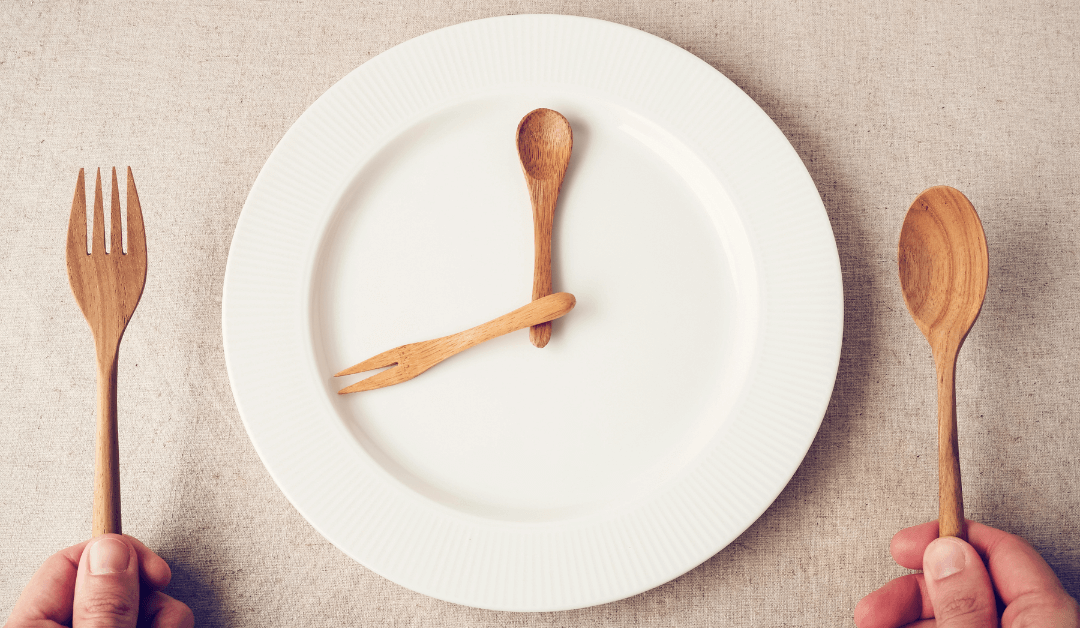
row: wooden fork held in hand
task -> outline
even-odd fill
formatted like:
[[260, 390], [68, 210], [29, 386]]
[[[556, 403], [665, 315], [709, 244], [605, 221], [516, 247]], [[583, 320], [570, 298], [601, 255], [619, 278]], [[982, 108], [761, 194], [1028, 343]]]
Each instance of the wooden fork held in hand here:
[[117, 366], [119, 343], [143, 292], [146, 274], [145, 234], [141, 208], [130, 167], [127, 172], [127, 208], [128, 244], [126, 254], [122, 247], [122, 223], [116, 169], [112, 168], [111, 237], [106, 241], [100, 168], [97, 173], [94, 206], [92, 238], [88, 252], [86, 222], [86, 200], [84, 171], [80, 169], [68, 227], [66, 260], [71, 289], [92, 331], [97, 359], [97, 417], [92, 534], [121, 533], [118, 438], [117, 433]]

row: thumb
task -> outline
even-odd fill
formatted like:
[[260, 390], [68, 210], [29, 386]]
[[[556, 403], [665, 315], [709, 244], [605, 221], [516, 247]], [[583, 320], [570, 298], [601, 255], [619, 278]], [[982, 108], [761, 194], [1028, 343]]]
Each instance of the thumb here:
[[137, 555], [134, 549], [121, 535], [109, 534], [94, 538], [84, 550], [80, 560], [75, 584], [72, 621], [73, 628], [134, 628], [137, 624], [139, 605], [139, 571]]
[[929, 596], [938, 628], [982, 628], [999, 626], [995, 596], [989, 576], [979, 555], [971, 545], [956, 537], [942, 537], [932, 541], [924, 552], [923, 565], [925, 579]]

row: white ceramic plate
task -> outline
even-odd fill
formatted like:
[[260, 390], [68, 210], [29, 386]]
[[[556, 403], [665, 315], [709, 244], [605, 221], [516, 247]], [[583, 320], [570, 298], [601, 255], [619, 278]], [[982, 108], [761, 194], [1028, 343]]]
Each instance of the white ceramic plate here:
[[[836, 247], [823, 205], [801, 161], [775, 125], [743, 92], [708, 65], [672, 44], [626, 26], [566, 16], [511, 16], [461, 24], [411, 40], [369, 61], [328, 90], [289, 130], [263, 168], [243, 209], [230, 252], [224, 287], [223, 326], [230, 382], [249, 435], [273, 478], [299, 511], [330, 541], [373, 571], [416, 591], [468, 606], [526, 611], [578, 608], [624, 598], [671, 580], [714, 555], [760, 516], [790, 479], [816, 434], [835, 381], [842, 329], [842, 288]], [[537, 106], [560, 110], [572, 124], [575, 146], [554, 222], [554, 288], [577, 295], [577, 308], [554, 324], [552, 343], [540, 351], [522, 330], [478, 346], [401, 385], [346, 397], [334, 392], [361, 377], [334, 380], [332, 373], [388, 348], [460, 331], [526, 304], [531, 296], [532, 214], [513, 139], [518, 121]]]

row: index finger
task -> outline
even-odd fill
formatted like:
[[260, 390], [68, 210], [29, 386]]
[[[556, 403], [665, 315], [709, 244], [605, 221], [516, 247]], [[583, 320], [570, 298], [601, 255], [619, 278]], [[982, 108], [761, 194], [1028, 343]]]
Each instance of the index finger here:
[[[1032, 546], [1017, 536], [967, 519], [966, 526], [968, 541], [986, 561], [989, 573], [1002, 600], [1007, 605], [1024, 594], [1041, 591], [1064, 592], [1063, 587], [1051, 568]], [[922, 569], [922, 555], [929, 543], [938, 536], [938, 524], [936, 520], [901, 530], [894, 536], [889, 548], [897, 564], [910, 569]]]
[[167, 586], [171, 579], [171, 570], [167, 563], [139, 540], [129, 535], [123, 535], [125, 540], [127, 540], [136, 551], [139, 564], [140, 578], [154, 590], [160, 590]]
[[1001, 531], [991, 527], [973, 522], [968, 522], [969, 541], [987, 560], [989, 573], [1003, 601], [1007, 605], [1022, 595], [1041, 591], [1065, 593], [1060, 580], [1039, 553], [1026, 541], [1018, 536]]

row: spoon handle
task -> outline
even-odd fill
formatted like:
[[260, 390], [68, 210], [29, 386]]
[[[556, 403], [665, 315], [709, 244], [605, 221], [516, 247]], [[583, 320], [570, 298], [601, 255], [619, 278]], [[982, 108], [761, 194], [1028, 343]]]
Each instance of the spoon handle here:
[[938, 409], [939, 516], [939, 536], [951, 536], [966, 539], [957, 431], [955, 392], [955, 367], [959, 346], [954, 350], [945, 350], [941, 359], [935, 359], [938, 377], [937, 405]]
[[[529, 179], [529, 191], [533, 207], [534, 229], [534, 276], [532, 299], [537, 300], [552, 294], [553, 288], [551, 267], [552, 253], [552, 237], [554, 213], [560, 186], [558, 181]], [[542, 348], [548, 344], [551, 336], [551, 321], [530, 326], [530, 340], [535, 347]]]

